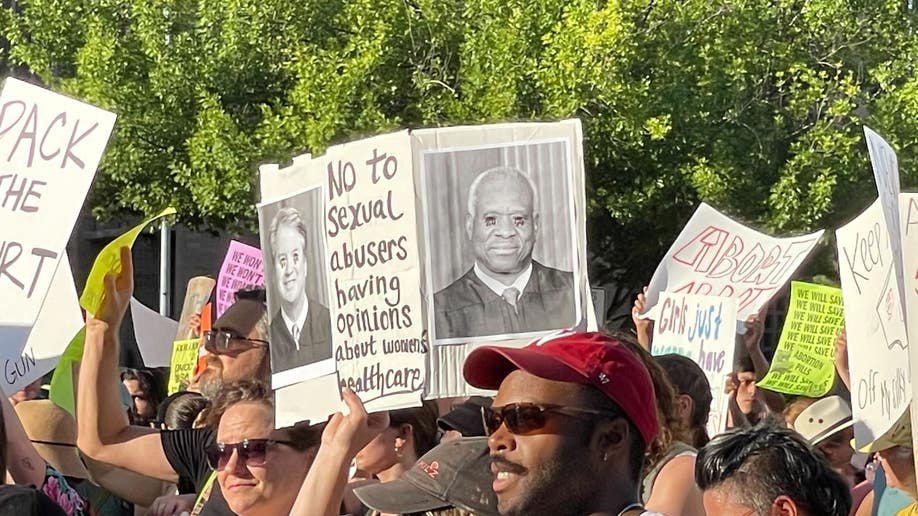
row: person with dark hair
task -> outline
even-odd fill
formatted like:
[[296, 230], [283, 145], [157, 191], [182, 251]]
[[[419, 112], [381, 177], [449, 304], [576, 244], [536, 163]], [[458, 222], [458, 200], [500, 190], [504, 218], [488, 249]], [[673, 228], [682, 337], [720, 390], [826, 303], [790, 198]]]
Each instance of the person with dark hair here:
[[476, 349], [466, 359], [463, 372], [468, 383], [478, 388], [498, 390], [492, 408], [484, 410], [491, 459], [492, 487], [497, 496], [499, 513], [503, 516], [546, 514], [557, 516], [582, 516], [594, 514], [649, 515], [637, 500], [645, 452], [661, 430], [654, 399], [654, 387], [647, 369], [638, 358], [615, 338], [599, 333], [566, 332], [539, 339], [522, 348], [483, 346]]
[[607, 333], [617, 339], [639, 358], [647, 369], [653, 382], [657, 414], [661, 430], [649, 447], [642, 473], [641, 499], [647, 508], [665, 514], [678, 514], [684, 516], [704, 516], [701, 493], [695, 484], [693, 476], [695, 464], [696, 449], [675, 437], [685, 433], [685, 428], [677, 410], [675, 389], [669, 381], [666, 372], [650, 353], [629, 333], [613, 331]]
[[271, 317], [270, 335], [274, 345], [271, 349], [271, 360], [275, 372], [313, 363], [332, 357], [331, 324], [328, 308], [317, 301], [308, 297], [306, 291], [306, 278], [308, 273], [307, 246], [308, 242], [306, 226], [296, 208], [286, 207], [279, 210], [271, 222], [269, 233], [275, 285], [279, 308]]
[[147, 426], [154, 421], [159, 405], [163, 401], [164, 391], [156, 376], [151, 370], [128, 368], [121, 372], [121, 380], [130, 395], [132, 402], [130, 413], [130, 421], [132, 425]]
[[[204, 449], [215, 441], [215, 428], [167, 431], [129, 425], [116, 390], [111, 387], [118, 379], [119, 330], [133, 293], [133, 266], [130, 248], [124, 246], [121, 250], [121, 273], [106, 275], [101, 307], [96, 315], [87, 317], [85, 345], [79, 375], [77, 399], [78, 446], [88, 457], [150, 477], [176, 483], [182, 478], [191, 480], [199, 492], [208, 491], [198, 499], [202, 505], [200, 516], [233, 515], [212, 472], [204, 459]], [[268, 381], [270, 370], [267, 336], [266, 309], [262, 295], [258, 298], [240, 296], [213, 325], [214, 330], [203, 333], [204, 346], [211, 354], [200, 380], [202, 395], [217, 396], [223, 384], [245, 379]]]
[[198, 417], [209, 405], [209, 400], [199, 393], [188, 391], [179, 391], [167, 397], [160, 405], [157, 414], [157, 422], [160, 428], [165, 430], [186, 429], [192, 429]]
[[798, 434], [792, 430], [772, 424], [762, 424], [749, 428], [735, 429], [714, 438], [699, 452], [694, 478], [704, 493], [704, 505], [708, 516], [769, 515], [773, 514], [807, 516], [847, 516], [851, 507], [851, 494], [845, 482], [831, 467], [822, 455], [817, 452]]
[[682, 423], [682, 433], [673, 437], [698, 449], [705, 446], [710, 439], [707, 430], [708, 419], [713, 398], [710, 384], [704, 372], [694, 360], [684, 356], [673, 354], [655, 356], [655, 359], [665, 371], [677, 394], [676, 403], [678, 413]]
[[491, 406], [494, 398], [479, 396], [472, 396], [460, 403], [454, 404], [449, 412], [438, 418], [437, 423], [442, 433], [441, 442], [448, 441], [463, 437], [483, 437], [487, 435], [482, 419], [482, 407], [487, 408]]

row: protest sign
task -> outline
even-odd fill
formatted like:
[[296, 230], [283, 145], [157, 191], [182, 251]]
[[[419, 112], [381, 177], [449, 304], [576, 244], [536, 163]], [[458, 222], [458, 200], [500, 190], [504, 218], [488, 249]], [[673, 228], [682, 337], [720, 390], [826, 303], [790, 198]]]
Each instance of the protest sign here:
[[170, 364], [174, 339], [178, 326], [178, 322], [160, 314], [156, 311], [149, 308], [136, 299], [132, 297], [130, 301], [130, 306], [135, 338], [145, 367], [151, 368], [158, 367], [168, 367]]
[[713, 436], [723, 432], [726, 426], [729, 397], [723, 390], [724, 380], [733, 370], [735, 346], [736, 314], [736, 298], [705, 296], [663, 292], [659, 296], [660, 308], [654, 325], [653, 346], [652, 350], [654, 355], [676, 354], [691, 358], [701, 367], [708, 379], [713, 397], [708, 422], [708, 434]]
[[80, 299], [80, 306], [90, 314], [96, 314], [101, 306], [104, 289], [104, 277], [110, 273], [117, 275], [122, 271], [121, 252], [121, 247], [132, 247], [142, 230], [155, 220], [176, 213], [175, 209], [170, 207], [143, 221], [126, 232], [120, 235], [104, 247], [95, 260], [87, 280], [86, 285]]
[[778, 392], [818, 398], [824, 396], [832, 388], [835, 376], [834, 359], [836, 338], [844, 324], [844, 313], [841, 290], [834, 287], [793, 281], [791, 285], [791, 298], [786, 318], [777, 348], [768, 373], [757, 385]]
[[860, 448], [886, 433], [905, 411], [912, 397], [909, 369], [908, 340], [894, 263], [895, 258], [880, 201], [879, 199], [853, 220], [836, 231], [841, 283], [842, 284], [851, 380], [851, 393], [856, 447]]
[[[517, 347], [550, 333], [570, 328], [595, 330], [597, 323], [586, 273], [586, 211], [581, 124], [577, 119], [553, 123], [502, 124], [421, 130], [411, 133], [421, 208], [419, 213], [428, 321], [434, 344], [429, 352], [430, 384], [425, 397], [438, 398], [481, 393], [466, 384], [462, 375], [463, 360], [475, 347], [485, 343]], [[531, 271], [528, 282], [508, 272], [506, 280], [525, 282], [515, 308], [507, 305], [507, 289], [481, 279], [510, 265]], [[509, 230], [509, 217], [487, 217], [488, 206], [508, 201], [516, 194], [513, 203], [519, 205], [514, 231]], [[559, 286], [552, 294], [544, 285], [551, 282]], [[504, 182], [495, 188], [494, 176], [503, 176]], [[537, 223], [527, 227], [529, 214]], [[528, 191], [536, 193], [530, 205]], [[528, 188], [518, 178], [525, 177]]]
[[179, 391], [187, 389], [192, 379], [198, 356], [199, 339], [190, 339], [186, 340], [175, 341], [170, 362], [170, 373], [168, 385], [168, 394], [172, 394]]
[[645, 313], [652, 318], [662, 291], [736, 298], [738, 306], [736, 315], [741, 321], [757, 313], [786, 283], [816, 245], [823, 231], [797, 237], [779, 238], [769, 236], [737, 223], [706, 204], [702, 203], [665, 255], [655, 272], [648, 287]]
[[[175, 340], [183, 340], [200, 337], [201, 328], [195, 327], [192, 323], [192, 317], [195, 315], [201, 315], [203, 308], [209, 301], [216, 282], [211, 278], [201, 276], [191, 278], [188, 283], [181, 313], [179, 319]], [[201, 325], [205, 324], [202, 320]]]
[[4, 358], [3, 380], [3, 391], [8, 394], [17, 391], [55, 368], [68, 343], [83, 323], [69, 261], [65, 253], [58, 266], [44, 302], [29, 336], [24, 349], [14, 346], [0, 346], [0, 356]]
[[900, 182], [897, 157], [894, 149], [878, 134], [864, 125], [865, 138], [878, 191], [879, 200], [889, 233], [892, 258], [895, 269], [898, 287], [900, 291], [900, 298], [904, 300], [903, 266], [902, 259], [902, 234], [896, 229], [900, 227], [900, 213], [899, 204]]
[[0, 96], [0, 195], [3, 199], [0, 209], [0, 296], [5, 302], [0, 319], [0, 341], [10, 348], [22, 350], [29, 331], [36, 319], [59, 264], [69, 265], [63, 259], [64, 249], [97, 168], [115, 120], [114, 114], [12, 78], [7, 78]]
[[260, 286], [264, 285], [262, 255], [261, 250], [238, 241], [232, 240], [230, 244], [219, 273], [216, 285], [216, 317], [220, 317], [223, 313], [233, 302], [235, 292], [242, 288]]
[[80, 362], [85, 342], [86, 328], [83, 324], [69, 342], [55, 368], [50, 382], [49, 393], [49, 399], [72, 415], [75, 415], [74, 378], [74, 366]]
[[[279, 426], [304, 419], [319, 419], [338, 409], [337, 394], [341, 386], [351, 386], [375, 410], [416, 405], [422, 396], [439, 397], [477, 392], [465, 384], [460, 369], [465, 356], [473, 347], [485, 342], [515, 346], [558, 329], [596, 327], [586, 274], [585, 206], [580, 123], [568, 121], [559, 123], [460, 127], [395, 133], [334, 147], [321, 157], [300, 156], [288, 167], [262, 166], [259, 213], [272, 334], [272, 366]], [[514, 223], [514, 242], [520, 243], [514, 260], [522, 264], [517, 296], [488, 294], [464, 313], [446, 313], [461, 305], [452, 301], [465, 282], [480, 290], [475, 270], [509, 260], [504, 251], [487, 252], [477, 249], [489, 225], [470, 214], [495, 193], [511, 195], [524, 203], [524, 213]], [[313, 318], [327, 306], [331, 346], [317, 345], [303, 361], [274, 344], [280, 340], [290, 350], [307, 344], [292, 336], [306, 326], [314, 335], [310, 342], [323, 342]], [[298, 263], [283, 247], [281, 232], [301, 221], [306, 239], [287, 234], [306, 259]], [[486, 172], [508, 183], [506, 188], [483, 185], [477, 195], [473, 185]], [[301, 282], [290, 263], [308, 270]], [[318, 400], [318, 392], [328, 392], [334, 403]], [[282, 280], [303, 284], [288, 291]], [[309, 306], [303, 321], [300, 305]], [[278, 249], [272, 249], [272, 227]], [[315, 263], [325, 263], [324, 270], [316, 270]], [[482, 228], [468, 228], [475, 220]]]
[[[905, 304], [906, 320], [912, 323], [907, 325], [909, 343], [918, 343], [918, 193], [902, 193], [899, 200], [904, 270]], [[918, 355], [918, 346], [911, 352]]]

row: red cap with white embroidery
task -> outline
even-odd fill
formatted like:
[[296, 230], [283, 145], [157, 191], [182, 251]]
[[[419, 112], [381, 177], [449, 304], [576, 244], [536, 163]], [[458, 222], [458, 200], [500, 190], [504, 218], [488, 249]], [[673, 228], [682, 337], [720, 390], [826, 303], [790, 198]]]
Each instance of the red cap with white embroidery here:
[[593, 385], [618, 405], [640, 433], [644, 441], [645, 446], [649, 446], [659, 432], [653, 383], [645, 366], [634, 354], [615, 338], [598, 332], [569, 332], [540, 338], [522, 348], [511, 348], [495, 346], [485, 346], [475, 349], [466, 359], [463, 372], [468, 383], [479, 388], [496, 390], [511, 371], [519, 369], [548, 380]]

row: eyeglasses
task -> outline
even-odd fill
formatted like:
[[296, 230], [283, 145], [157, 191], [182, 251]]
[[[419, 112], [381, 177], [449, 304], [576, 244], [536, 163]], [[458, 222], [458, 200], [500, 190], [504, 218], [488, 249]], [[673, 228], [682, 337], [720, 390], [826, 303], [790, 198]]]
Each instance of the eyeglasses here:
[[290, 441], [265, 439], [247, 439], [237, 443], [215, 443], [208, 446], [204, 450], [210, 467], [216, 471], [220, 471], [225, 468], [235, 449], [239, 460], [247, 466], [260, 467], [266, 464], [268, 450], [273, 446], [279, 444], [296, 448], [296, 444]]
[[617, 412], [595, 410], [557, 405], [548, 405], [529, 403], [514, 403], [500, 407], [482, 408], [482, 416], [484, 425], [489, 436], [497, 431], [504, 423], [512, 434], [525, 434], [534, 432], [545, 427], [547, 423], [548, 414], [559, 414], [571, 417], [604, 416], [615, 418], [623, 416]]
[[268, 346], [269, 342], [264, 340], [247, 338], [231, 331], [221, 330], [209, 330], [204, 333], [204, 346], [207, 351], [214, 354], [225, 354], [240, 353], [255, 348]]

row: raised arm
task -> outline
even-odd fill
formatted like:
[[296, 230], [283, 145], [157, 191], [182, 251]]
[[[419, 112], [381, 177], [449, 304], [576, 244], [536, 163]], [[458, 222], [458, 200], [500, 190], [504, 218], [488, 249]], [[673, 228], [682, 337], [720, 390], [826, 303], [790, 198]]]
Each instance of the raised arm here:
[[87, 455], [99, 461], [152, 477], [177, 483], [178, 477], [166, 458], [158, 431], [131, 425], [118, 397], [120, 378], [118, 366], [119, 348], [118, 332], [133, 292], [133, 270], [130, 248], [124, 247], [121, 251], [122, 271], [117, 277], [112, 274], [106, 276], [102, 307], [95, 316], [87, 315], [85, 346], [79, 376], [77, 397], [78, 447]]
[[846, 329], [843, 327], [836, 339], [835, 346], [835, 355], [834, 360], [835, 368], [841, 381], [850, 392], [851, 386], [849, 360], [847, 346]]
[[323, 432], [321, 445], [289, 515], [294, 516], [338, 516], [347, 481], [347, 475], [350, 464], [357, 453], [389, 425], [388, 412], [367, 414], [361, 401], [353, 391], [346, 389], [341, 393], [350, 413], [346, 416], [339, 412], [332, 416]]
[[31, 484], [40, 488], [44, 482], [46, 470], [44, 460], [34, 447], [25, 430], [19, 418], [5, 394], [0, 393], [0, 408], [2, 408], [5, 437], [6, 463], [7, 469], [13, 481], [17, 484]]
[[761, 348], [761, 343], [764, 333], [764, 325], [762, 319], [759, 315], [750, 315], [745, 322], [746, 331], [742, 338], [743, 345], [750, 357], [754, 366], [757, 381], [761, 381], [766, 375], [770, 366]]
[[637, 339], [640, 345], [649, 352], [652, 352], [653, 320], [646, 318], [641, 319], [640, 314], [645, 310], [647, 286], [645, 286], [642, 292], [638, 294], [632, 309], [632, 319], [635, 326]]

